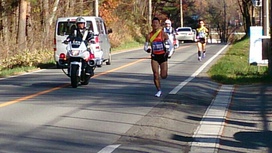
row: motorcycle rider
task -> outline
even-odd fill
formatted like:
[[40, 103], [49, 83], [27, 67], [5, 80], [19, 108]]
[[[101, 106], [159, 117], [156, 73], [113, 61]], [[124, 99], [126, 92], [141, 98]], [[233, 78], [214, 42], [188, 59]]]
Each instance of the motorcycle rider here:
[[77, 37], [83, 38], [83, 37], [85, 33], [86, 32], [87, 32], [87, 36], [86, 36], [85, 40], [90, 41], [94, 36], [92, 31], [87, 29], [85, 25], [86, 23], [85, 19], [82, 17], [78, 17], [76, 20], [76, 28], [74, 29], [72, 29], [71, 34], [67, 37], [66, 41], [71, 41], [75, 38], [79, 38]]
[[[171, 22], [168, 18], [165, 22], [165, 27], [163, 29], [164, 32], [168, 34], [169, 39], [172, 43], [173, 44], [174, 44], [175, 36], [174, 28], [171, 26]], [[174, 50], [174, 47], [171, 51], [170, 49], [169, 56], [168, 55], [169, 59], [172, 55]]]
[[[85, 37], [84, 40], [87, 40], [85, 41], [87, 48], [87, 49], [90, 53], [91, 54], [92, 54], [90, 48], [89, 44], [88, 43], [90, 40], [94, 38], [94, 35], [92, 31], [87, 29], [85, 25], [86, 25], [86, 22], [84, 18], [82, 17], [78, 17], [76, 20], [76, 28], [70, 29], [72, 30], [70, 35], [66, 38], [65, 42], [73, 41], [75, 38], [79, 38], [83, 39], [83, 37]], [[93, 67], [92, 67], [88, 65], [87, 66], [86, 71], [87, 75], [93, 76], [94, 75], [94, 71]]]
[[164, 32], [168, 34], [168, 35], [173, 34], [174, 34], [174, 30], [171, 26], [171, 22], [168, 18], [165, 22], [165, 27], [163, 28]]

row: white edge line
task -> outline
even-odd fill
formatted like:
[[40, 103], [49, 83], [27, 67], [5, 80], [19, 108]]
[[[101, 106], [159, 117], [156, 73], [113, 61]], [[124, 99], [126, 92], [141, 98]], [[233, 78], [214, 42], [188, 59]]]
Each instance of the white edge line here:
[[182, 82], [178, 85], [171, 91], [170, 90], [169, 94], [177, 94], [177, 92], [181, 89], [188, 83], [196, 77], [200, 72], [204, 70], [205, 67], [209, 64], [220, 54], [224, 51], [227, 46], [228, 48], [228, 45], [226, 45], [220, 50], [206, 62], [197, 70], [188, 78], [184, 81]]
[[224, 89], [229, 91], [229, 93], [226, 109], [223, 117], [224, 119], [224, 121], [221, 125], [220, 132], [219, 130], [217, 141], [215, 148], [215, 149], [217, 153], [220, 146], [220, 140], [223, 133], [223, 132], [225, 121], [227, 117], [227, 112], [228, 114], [230, 104], [232, 99], [232, 95], [234, 91], [234, 86], [232, 85], [225, 85], [225, 88], [230, 88], [228, 89]]
[[[219, 117], [223, 119], [225, 119], [224, 120], [220, 125], [220, 129], [215, 139], [216, 139], [215, 143], [212, 145], [215, 146], [213, 152], [217, 152], [219, 148], [220, 144], [220, 139], [223, 132], [224, 125], [227, 115], [226, 115], [228, 111], [231, 100], [232, 94], [234, 89], [233, 85], [224, 85], [220, 88], [219, 92], [227, 92], [228, 94], [224, 96], [228, 96], [227, 101], [225, 105], [226, 105], [223, 116], [214, 116], [218, 118]], [[200, 124], [195, 131], [193, 137], [194, 138], [198, 137], [198, 133], [202, 127], [201, 126], [203, 123], [205, 118], [207, 118], [210, 111], [213, 106], [219, 103], [225, 103], [221, 101], [220, 100], [219, 102], [217, 97], [215, 97], [212, 102], [207, 109], [203, 116], [201, 122], [200, 120]], [[202, 151], [205, 147], [205, 141], [194, 141], [190, 143], [191, 149], [194, 147], [201, 150], [202, 148]], [[202, 129], [202, 133], [203, 132], [209, 133], [209, 130], [213, 130], [211, 129]], [[192, 152], [192, 151], [193, 150], [189, 151]], [[208, 144], [211, 145], [213, 144]], [[208, 136], [207, 134], [206, 136]], [[206, 147], [208, 147], [207, 145]], [[208, 150], [207, 152], [209, 152]], [[204, 144], [201, 144], [202, 143]]]
[[97, 153], [111, 153], [121, 145], [122, 144], [118, 144], [116, 145], [109, 145], [105, 147], [101, 150]]

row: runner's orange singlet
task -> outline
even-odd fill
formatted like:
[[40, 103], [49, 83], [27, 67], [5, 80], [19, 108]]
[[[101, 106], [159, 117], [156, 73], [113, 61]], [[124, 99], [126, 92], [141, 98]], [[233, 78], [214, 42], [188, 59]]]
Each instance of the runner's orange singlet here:
[[[164, 42], [164, 40], [162, 36], [162, 30], [158, 35], [153, 41], [152, 43], [151, 41], [152, 50], [153, 54], [158, 55], [163, 54], [165, 53], [164, 48], [163, 40]], [[155, 32], [151, 32], [150, 35], [150, 39], [155, 33]]]

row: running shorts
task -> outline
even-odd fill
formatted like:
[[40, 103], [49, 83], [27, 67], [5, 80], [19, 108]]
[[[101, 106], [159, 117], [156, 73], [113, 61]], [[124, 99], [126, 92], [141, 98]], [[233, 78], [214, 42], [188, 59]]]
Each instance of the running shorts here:
[[199, 42], [203, 44], [206, 43], [206, 39], [204, 38], [199, 38], [197, 42]]
[[152, 54], [151, 57], [151, 59], [156, 61], [160, 64], [162, 64], [162, 63], [167, 61], [168, 60], [168, 56], [165, 56], [165, 54]]

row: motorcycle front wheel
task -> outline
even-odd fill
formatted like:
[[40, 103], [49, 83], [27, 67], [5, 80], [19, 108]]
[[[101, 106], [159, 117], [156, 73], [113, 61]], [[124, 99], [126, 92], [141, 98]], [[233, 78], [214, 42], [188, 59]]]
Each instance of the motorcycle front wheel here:
[[77, 66], [79, 65], [71, 65], [71, 75], [70, 73], [71, 79], [71, 84], [73, 88], [77, 88], [80, 80], [81, 79], [77, 76], [79, 67]]

